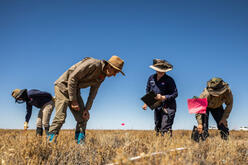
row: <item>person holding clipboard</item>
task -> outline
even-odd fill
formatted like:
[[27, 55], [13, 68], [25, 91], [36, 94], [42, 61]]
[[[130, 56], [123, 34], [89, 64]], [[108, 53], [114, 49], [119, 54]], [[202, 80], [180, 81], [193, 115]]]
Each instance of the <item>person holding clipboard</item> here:
[[173, 69], [173, 67], [171, 64], [164, 60], [159, 59], [155, 59], [154, 58], [153, 63], [154, 64], [149, 67], [156, 71], [156, 73], [151, 75], [148, 79], [147, 85], [146, 88], [146, 94], [145, 96], [141, 98], [144, 102], [143, 109], [146, 110], [148, 106], [152, 109], [154, 109], [154, 115], [155, 127], [156, 135], [158, 136], [160, 132], [163, 137], [165, 133], [168, 133], [171, 138], [172, 134], [172, 126], [173, 124], [176, 111], [176, 100], [175, 100], [178, 95], [178, 93], [174, 79], [169, 76], [165, 73]]

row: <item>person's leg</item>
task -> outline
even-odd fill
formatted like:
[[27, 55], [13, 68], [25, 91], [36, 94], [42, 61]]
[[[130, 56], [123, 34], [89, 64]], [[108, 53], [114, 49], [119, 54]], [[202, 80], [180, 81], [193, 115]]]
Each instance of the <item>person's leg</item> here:
[[40, 111], [39, 111], [36, 123], [36, 128], [37, 126], [36, 131], [36, 135], [42, 136], [43, 135], [42, 122], [43, 115], [42, 110], [44, 109], [40, 109]]
[[163, 111], [162, 118], [161, 128], [161, 132], [164, 134], [164, 133], [168, 133], [171, 137], [172, 135], [172, 124], [173, 126], [176, 110], [177, 109], [167, 108], [166, 107], [166, 111]]
[[224, 111], [223, 106], [220, 107], [212, 110], [211, 113], [213, 117], [216, 122], [218, 129], [219, 131], [220, 129], [220, 134], [222, 139], [227, 140], [229, 135], [229, 131], [228, 127], [227, 127], [222, 124], [220, 125], [219, 123], [222, 118], [222, 117], [224, 113]]
[[209, 136], [208, 129], [209, 125], [208, 127], [209, 123], [208, 125], [209, 121], [209, 108], [207, 108], [206, 113], [207, 114], [203, 114], [202, 117], [203, 131], [202, 135], [201, 133], [201, 138], [203, 141], [207, 139], [206, 138]]
[[52, 99], [51, 101], [44, 105], [43, 108], [43, 115], [42, 122], [46, 132], [46, 134], [48, 134], [49, 128], [49, 123], [52, 112], [54, 108], [54, 102]]
[[156, 108], [154, 111], [154, 115], [155, 129], [157, 136], [159, 134], [161, 126], [161, 117], [162, 119], [161, 111], [160, 110]]
[[81, 96], [77, 96], [79, 97], [77, 98], [80, 109], [80, 111], [76, 111], [72, 109], [71, 110], [72, 113], [76, 121], [77, 121], [75, 133], [75, 139], [78, 144], [83, 144], [85, 139], [85, 132], [87, 123], [88, 122], [83, 120], [83, 112], [85, 108], [84, 109], [84, 104], [82, 99]]
[[66, 117], [66, 111], [68, 107], [69, 103], [69, 101], [67, 97], [61, 92], [57, 86], [55, 86], [55, 97], [56, 95], [55, 103], [55, 107], [56, 111], [55, 116], [51, 125], [49, 129], [49, 141], [53, 141], [53, 139], [55, 137], [54, 141], [55, 139], [56, 141], [56, 135], [58, 135], [61, 128], [65, 121]]

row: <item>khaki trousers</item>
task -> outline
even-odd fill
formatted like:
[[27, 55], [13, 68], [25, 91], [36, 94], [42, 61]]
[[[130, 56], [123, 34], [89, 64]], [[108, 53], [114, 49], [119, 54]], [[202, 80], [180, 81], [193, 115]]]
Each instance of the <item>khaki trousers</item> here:
[[42, 124], [45, 128], [48, 128], [49, 127], [49, 123], [52, 112], [54, 108], [54, 101], [52, 100], [50, 101], [44, 105], [43, 106], [40, 110], [38, 114], [38, 117], [36, 123], [37, 128], [42, 128]]
[[70, 108], [70, 105], [68, 92], [62, 92], [59, 88], [59, 87], [55, 85], [55, 105], [56, 111], [55, 116], [49, 130], [49, 134], [50, 133], [58, 134], [62, 126], [65, 122], [65, 121], [67, 114], [67, 108], [69, 107], [74, 117], [77, 122], [76, 127], [76, 132], [85, 132], [87, 121], [84, 121], [82, 117], [83, 115], [84, 107], [84, 103], [80, 95], [80, 90], [78, 90], [78, 94], [77, 98], [80, 109], [79, 111], [76, 111]]

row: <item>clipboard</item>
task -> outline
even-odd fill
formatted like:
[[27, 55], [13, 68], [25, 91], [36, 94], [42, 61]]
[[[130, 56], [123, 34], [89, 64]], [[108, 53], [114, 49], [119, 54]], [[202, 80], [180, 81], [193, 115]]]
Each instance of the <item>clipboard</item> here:
[[150, 91], [150, 92], [143, 96], [141, 99], [144, 103], [148, 105], [148, 107], [152, 110], [160, 106], [162, 103], [160, 100], [157, 100], [155, 99], [156, 95], [153, 91]]

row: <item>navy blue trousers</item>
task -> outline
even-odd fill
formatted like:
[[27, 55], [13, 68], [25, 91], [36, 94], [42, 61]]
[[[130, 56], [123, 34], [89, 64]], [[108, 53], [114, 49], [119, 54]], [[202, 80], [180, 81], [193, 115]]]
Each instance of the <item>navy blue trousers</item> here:
[[166, 108], [166, 112], [160, 108], [156, 108], [154, 112], [155, 129], [156, 132], [160, 132], [164, 133], [172, 130], [172, 126], [174, 121], [176, 110], [177, 109]]

